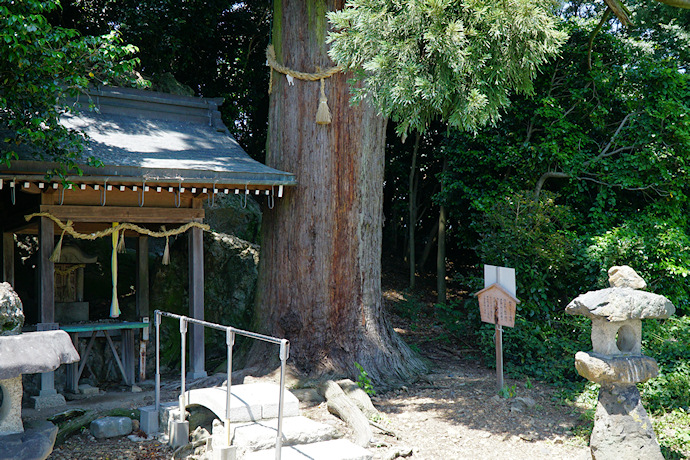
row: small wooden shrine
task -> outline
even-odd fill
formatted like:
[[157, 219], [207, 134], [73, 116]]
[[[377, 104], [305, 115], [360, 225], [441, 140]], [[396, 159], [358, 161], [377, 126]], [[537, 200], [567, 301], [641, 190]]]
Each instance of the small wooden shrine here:
[[[3, 279], [15, 285], [15, 234], [32, 234], [38, 236], [36, 329], [61, 329], [74, 333], [73, 338], [102, 330], [97, 324], [90, 328], [87, 322], [96, 319], [88, 316], [66, 317], [56, 311], [56, 303], [80, 303], [83, 264], [90, 264], [88, 257], [79, 259], [67, 247], [61, 248], [63, 235], [86, 239], [96, 236], [112, 239], [113, 303], [110, 316], [117, 319], [117, 257], [115, 248], [124, 236], [137, 240], [136, 320], [108, 326], [129, 331], [148, 330], [147, 319], [153, 306], [149, 305], [148, 239], [186, 233], [189, 239], [189, 317], [204, 318], [204, 281], [203, 262], [204, 200], [213, 203], [219, 194], [237, 194], [246, 200], [249, 195], [273, 202], [284, 195], [284, 187], [297, 184], [292, 174], [276, 170], [251, 159], [230, 134], [221, 120], [218, 108], [223, 99], [206, 99], [119, 88], [96, 88], [73, 103], [81, 106], [80, 112], [64, 115], [63, 126], [85, 132], [89, 138], [83, 156], [93, 156], [103, 163], [99, 167], [82, 165], [83, 175], [67, 177], [67, 186], [57, 178], [46, 178], [46, 172], [56, 167], [24, 149], [10, 166], [0, 165], [0, 207], [3, 236]], [[190, 327], [190, 377], [205, 376], [203, 328]], [[123, 359], [118, 361], [126, 384], [134, 383], [134, 338], [126, 345], [123, 338]], [[49, 395], [55, 391], [50, 376], [43, 376], [41, 393]], [[78, 326], [67, 324], [76, 320], [81, 320]], [[78, 379], [79, 370], [71, 374]]]

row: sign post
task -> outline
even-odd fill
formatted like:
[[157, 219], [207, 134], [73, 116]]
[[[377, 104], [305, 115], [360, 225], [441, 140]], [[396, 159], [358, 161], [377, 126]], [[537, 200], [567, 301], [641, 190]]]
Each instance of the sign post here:
[[485, 288], [475, 294], [479, 301], [481, 320], [495, 325], [496, 367], [498, 391], [502, 389], [504, 384], [503, 373], [502, 332], [502, 326], [514, 327], [516, 304], [520, 302], [516, 297], [515, 269], [511, 268], [484, 265]]

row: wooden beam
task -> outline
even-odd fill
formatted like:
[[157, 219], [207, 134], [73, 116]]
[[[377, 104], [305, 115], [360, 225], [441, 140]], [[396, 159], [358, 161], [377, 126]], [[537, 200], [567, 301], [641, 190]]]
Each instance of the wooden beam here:
[[184, 223], [204, 218], [204, 209], [176, 208], [123, 207], [97, 206], [41, 205], [40, 212], [47, 212], [64, 221], [69, 220], [76, 222], [112, 222], [147, 223]]

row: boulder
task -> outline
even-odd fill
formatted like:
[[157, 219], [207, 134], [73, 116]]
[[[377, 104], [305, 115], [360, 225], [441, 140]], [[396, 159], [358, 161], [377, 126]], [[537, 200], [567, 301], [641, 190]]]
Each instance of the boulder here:
[[0, 336], [15, 335], [20, 333], [24, 323], [23, 305], [20, 299], [9, 283], [5, 282], [0, 283]]
[[640, 319], [654, 318], [665, 319], [675, 313], [675, 307], [667, 298], [663, 296], [626, 287], [614, 287], [595, 291], [591, 291], [577, 297], [567, 305], [565, 311], [570, 314], [577, 315], [582, 315], [592, 318], [602, 317], [612, 322], [617, 321], [624, 321], [630, 319]]
[[647, 286], [646, 282], [630, 267], [626, 265], [621, 266], [616, 266], [612, 267], [608, 270], [609, 280], [610, 287], [628, 287], [634, 289], [644, 290]]
[[129, 435], [132, 431], [133, 426], [132, 421], [129, 417], [121, 417], [111, 416], [97, 419], [91, 422], [90, 429], [91, 434], [96, 438], [107, 438], [124, 436]]

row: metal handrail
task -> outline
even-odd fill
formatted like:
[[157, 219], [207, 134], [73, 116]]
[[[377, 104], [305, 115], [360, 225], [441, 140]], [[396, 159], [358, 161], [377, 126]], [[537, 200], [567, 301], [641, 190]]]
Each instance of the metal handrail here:
[[289, 341], [228, 326], [222, 325], [159, 310], [154, 311], [154, 323], [156, 330], [156, 348], [155, 405], [156, 415], [160, 410], [160, 331], [161, 317], [164, 316], [180, 320], [181, 348], [181, 393], [179, 399], [180, 422], [184, 422], [186, 409], [185, 395], [186, 391], [186, 343], [187, 323], [192, 323], [226, 332], [227, 359], [228, 361], [227, 372], [226, 418], [224, 422], [226, 433], [226, 445], [231, 446], [231, 440], [230, 422], [231, 394], [232, 352], [235, 334], [280, 345], [279, 357], [281, 362], [278, 417], [276, 444], [276, 460], [281, 460], [282, 442], [282, 429], [286, 362], [289, 356]]

